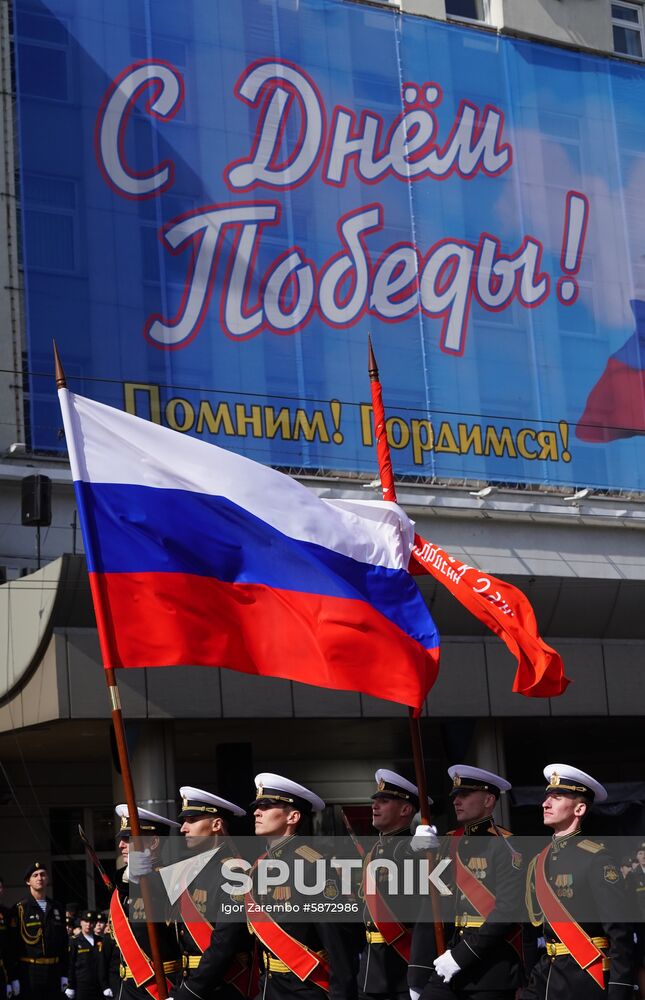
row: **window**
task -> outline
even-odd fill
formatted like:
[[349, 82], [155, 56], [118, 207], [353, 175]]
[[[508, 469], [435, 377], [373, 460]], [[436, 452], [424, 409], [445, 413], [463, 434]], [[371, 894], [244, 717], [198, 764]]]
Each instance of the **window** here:
[[55, 17], [20, 11], [17, 19], [16, 32], [16, 40], [18, 44], [18, 76], [21, 93], [26, 96], [59, 101], [68, 101], [70, 94], [69, 65], [68, 56], [68, 34], [66, 25]]
[[611, 6], [614, 52], [642, 60], [644, 51], [643, 38], [643, 12], [640, 4], [621, 2], [612, 2]]
[[77, 203], [76, 181], [58, 177], [24, 174], [23, 179], [23, 220], [26, 248], [26, 259], [29, 267], [45, 271], [73, 273], [77, 272], [79, 261], [76, 207]]
[[457, 18], [488, 23], [489, 19], [489, 0], [446, 0], [446, 13], [448, 18]]

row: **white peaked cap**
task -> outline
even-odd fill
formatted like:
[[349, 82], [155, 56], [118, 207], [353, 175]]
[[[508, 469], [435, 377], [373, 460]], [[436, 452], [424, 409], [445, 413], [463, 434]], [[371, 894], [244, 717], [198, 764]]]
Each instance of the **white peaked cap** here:
[[[396, 772], [383, 768], [379, 768], [375, 773], [375, 779], [377, 786], [377, 791], [372, 798], [381, 794], [392, 794], [404, 798], [411, 796], [419, 803], [419, 796], [418, 787], [410, 781]], [[433, 805], [433, 799], [427, 795], [427, 801], [429, 805]]]
[[547, 791], [577, 792], [582, 795], [591, 795], [592, 800], [597, 803], [604, 802], [608, 796], [607, 789], [587, 773], [571, 765], [560, 763], [554, 763], [546, 766], [543, 773], [549, 784]]
[[467, 791], [472, 790], [489, 790], [489, 786], [493, 786], [492, 790], [502, 793], [510, 790], [512, 786], [507, 780], [493, 772], [465, 764], [455, 764], [448, 768], [448, 773], [453, 782], [453, 793], [463, 789]]
[[196, 816], [203, 812], [206, 816], [211, 813], [215, 814], [219, 809], [240, 817], [246, 815], [246, 811], [239, 806], [221, 797], [201, 789], [190, 786], [182, 786], [179, 790], [182, 801], [181, 815], [194, 813]]
[[292, 804], [299, 808], [307, 804], [310, 810], [316, 812], [324, 810], [325, 802], [317, 795], [306, 787], [287, 778], [273, 773], [264, 772], [255, 776], [256, 798], [250, 807], [254, 807], [259, 801], [274, 801], [276, 805], [288, 805]]
[[[144, 828], [151, 825], [165, 827], [170, 830], [179, 828], [180, 824], [172, 820], [141, 807], [137, 806], [137, 814], [141, 822], [142, 832], [150, 832]], [[116, 806], [115, 810], [116, 814], [121, 820], [121, 829], [124, 830], [128, 826], [129, 820], [129, 813], [127, 803], [121, 803]]]

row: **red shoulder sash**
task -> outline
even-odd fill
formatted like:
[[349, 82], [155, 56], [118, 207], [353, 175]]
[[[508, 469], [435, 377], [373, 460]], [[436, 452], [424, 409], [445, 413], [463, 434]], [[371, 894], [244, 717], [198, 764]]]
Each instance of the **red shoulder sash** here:
[[212, 924], [201, 914], [188, 890], [184, 889], [180, 897], [180, 910], [184, 925], [194, 943], [201, 953], [205, 951], [209, 944], [213, 928]]
[[[364, 892], [364, 897], [371, 919], [383, 937], [387, 945], [393, 947], [400, 956], [409, 964], [410, 959], [412, 935], [409, 929], [403, 924], [396, 920], [383, 897], [376, 886], [375, 879], [375, 894]], [[373, 847], [365, 858], [364, 870], [371, 861], [375, 847]]]
[[574, 921], [553, 890], [546, 876], [546, 859], [551, 849], [549, 844], [537, 857], [535, 872], [535, 884], [537, 901], [550, 926], [559, 939], [567, 948], [580, 967], [589, 973], [603, 990], [605, 985], [602, 965], [604, 956], [579, 924]]
[[[199, 951], [203, 954], [210, 943], [213, 926], [200, 912], [186, 888], [180, 896], [180, 911], [186, 928]], [[241, 959], [235, 956], [232, 960], [224, 976], [224, 981], [235, 987], [243, 997], [255, 996], [255, 969], [249, 964], [244, 963]]]
[[[281, 961], [303, 982], [307, 980], [316, 984], [326, 991], [329, 992], [329, 966], [320, 956], [286, 932], [256, 901], [251, 890], [245, 896], [245, 904], [248, 922], [253, 932], [267, 949]], [[257, 863], [267, 856], [266, 853], [259, 858]]]
[[[453, 832], [450, 847], [451, 857], [455, 866], [455, 877], [456, 885], [476, 911], [485, 921], [496, 906], [496, 897], [463, 863], [458, 853], [458, 842], [465, 829], [461, 827]], [[522, 939], [520, 927], [507, 933], [506, 940], [522, 958]]]
[[456, 884], [460, 891], [467, 899], [480, 916], [486, 920], [494, 908], [496, 900], [494, 894], [464, 865], [459, 856], [458, 849], [459, 838], [463, 835], [463, 828], [459, 828], [451, 835], [450, 852], [455, 869], [455, 878]]
[[[140, 946], [135, 937], [122, 904], [117, 889], [112, 894], [110, 905], [110, 915], [114, 936], [125, 963], [132, 974], [136, 985], [145, 989], [154, 1000], [159, 1000], [159, 994], [156, 986], [154, 969], [149, 959]], [[172, 994], [172, 984], [166, 979], [168, 996]]]

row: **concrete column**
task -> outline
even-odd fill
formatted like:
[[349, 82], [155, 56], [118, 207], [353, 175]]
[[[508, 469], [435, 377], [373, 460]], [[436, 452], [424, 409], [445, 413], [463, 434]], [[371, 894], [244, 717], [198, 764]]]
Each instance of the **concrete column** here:
[[[138, 805], [169, 818], [176, 819], [178, 790], [175, 779], [174, 731], [172, 721], [146, 721], [126, 723], [126, 733], [135, 790]], [[115, 804], [125, 800], [122, 779], [116, 768], [116, 760], [113, 760], [113, 790]]]
[[[472, 744], [474, 765], [498, 774], [502, 777], [506, 777], [506, 764], [502, 725], [500, 721], [490, 718], [479, 720], [476, 726]], [[506, 795], [501, 795], [494, 813], [495, 821], [501, 825], [508, 828], [510, 819], [510, 806]]]

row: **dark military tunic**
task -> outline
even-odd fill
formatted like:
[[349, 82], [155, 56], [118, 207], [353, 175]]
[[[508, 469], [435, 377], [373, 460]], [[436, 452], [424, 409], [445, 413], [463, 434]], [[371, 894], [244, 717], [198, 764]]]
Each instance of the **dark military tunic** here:
[[102, 995], [109, 988], [112, 992], [114, 998], [118, 997], [120, 991], [121, 981], [120, 972], [121, 958], [118, 947], [115, 942], [109, 922], [101, 938], [102, 946], [99, 965], [100, 973], [100, 986]]
[[[136, 941], [146, 956], [150, 957], [150, 948], [144, 903], [139, 882], [121, 883], [117, 891]], [[170, 919], [164, 922], [155, 921], [160, 955], [167, 978], [172, 984], [179, 978], [181, 965], [180, 952], [175, 925]], [[118, 936], [111, 919], [111, 930], [117, 945], [120, 961], [120, 985], [119, 996], [131, 1000], [151, 1000], [145, 986], [137, 987], [127, 963], [123, 950], [119, 945]], [[154, 905], [161, 910], [166, 904], [167, 896], [158, 872], [154, 871], [146, 877]]]
[[183, 980], [177, 996], [184, 1000], [194, 997], [204, 1000], [216, 994], [218, 1000], [239, 1000], [248, 994], [253, 943], [241, 914], [236, 920], [224, 914], [223, 905], [231, 903], [231, 897], [223, 890], [222, 863], [228, 858], [232, 858], [236, 855], [230, 843], [224, 843], [198, 876], [190, 882], [190, 894], [196, 908], [212, 926], [209, 944], [203, 953], [191, 934], [179, 910], [176, 915], [179, 939], [182, 952]]
[[92, 941], [82, 934], [72, 938], [69, 945], [68, 980], [69, 987], [77, 992], [75, 1000], [97, 1000], [102, 993], [101, 958], [103, 943], [101, 939], [94, 936]]
[[[433, 959], [436, 955], [432, 925], [424, 924], [418, 926], [416, 942], [417, 958], [412, 947], [412, 924], [408, 921], [399, 921], [405, 929], [412, 949], [410, 963], [397, 951], [396, 947], [379, 940], [381, 936], [366, 904], [364, 909], [365, 941], [361, 956], [358, 978], [359, 994], [363, 997], [389, 997], [409, 1000], [409, 986], [421, 989], [427, 980]], [[420, 854], [411, 853], [409, 847], [411, 831], [408, 828], [388, 834], [381, 834], [373, 848], [365, 858], [365, 864], [382, 859], [392, 861], [400, 867], [407, 858], [421, 858]], [[385, 869], [378, 871], [376, 880], [377, 888], [393, 916], [397, 917], [397, 902], [395, 897], [388, 898], [388, 874]], [[402, 881], [402, 875], [399, 879], [399, 886]]]
[[12, 978], [19, 978], [23, 1000], [60, 1000], [61, 979], [67, 976], [68, 941], [65, 923], [65, 911], [58, 903], [47, 898], [44, 912], [31, 894], [12, 908], [10, 917], [11, 937], [15, 951], [12, 963]]
[[[542, 923], [547, 952], [539, 960], [531, 974], [528, 985], [521, 993], [522, 1000], [597, 1000], [606, 996], [614, 1000], [630, 1000], [633, 996], [632, 974], [633, 956], [633, 925], [623, 921], [628, 905], [622, 878], [613, 859], [602, 843], [576, 834], [562, 838], [554, 838], [545, 865], [546, 877], [561, 904], [608, 958], [611, 969], [605, 972], [605, 989], [601, 988], [587, 971], [583, 970], [570, 954], [549, 954], [562, 942], [547, 922]], [[537, 924], [542, 917], [535, 894], [535, 858], [529, 867], [527, 895], [533, 924]]]
[[645, 965], [645, 870], [639, 865], [636, 869], [629, 873], [625, 880], [625, 887], [629, 897], [634, 918], [636, 922], [637, 950], [636, 957], [638, 965]]
[[514, 848], [510, 833], [487, 818], [451, 832], [446, 838], [440, 853], [441, 857], [458, 857], [463, 865], [495, 898], [494, 907], [485, 919], [468, 898], [456, 885], [456, 874], [452, 866], [442, 876], [443, 881], [452, 886], [454, 892], [453, 929], [447, 936], [446, 946], [461, 969], [447, 984], [433, 971], [422, 995], [424, 1000], [442, 1000], [449, 997], [468, 998], [485, 998], [489, 1000], [514, 1000], [516, 989], [520, 985], [521, 961], [520, 929], [516, 919], [524, 894], [524, 880], [521, 857]]
[[[330, 971], [329, 993], [309, 979], [303, 981], [292, 972], [276, 969], [276, 957], [258, 940], [258, 948], [261, 960], [260, 995], [264, 1000], [284, 1000], [297, 996], [297, 1000], [334, 1000], [356, 1000], [356, 985], [354, 959], [349, 938], [343, 925], [334, 922], [290, 921], [288, 913], [273, 912], [271, 916], [287, 933], [312, 951], [321, 954], [328, 964]], [[292, 872], [294, 860], [298, 859], [313, 863], [322, 856], [307, 844], [306, 840], [299, 836], [289, 836], [268, 848], [267, 857], [286, 861]], [[297, 904], [302, 908], [312, 898], [298, 895], [293, 885], [289, 883], [269, 889], [268, 895], [260, 897], [254, 890], [255, 901], [259, 904]], [[313, 874], [305, 876], [306, 884], [314, 884]], [[247, 917], [252, 924], [255, 914], [247, 912]]]

